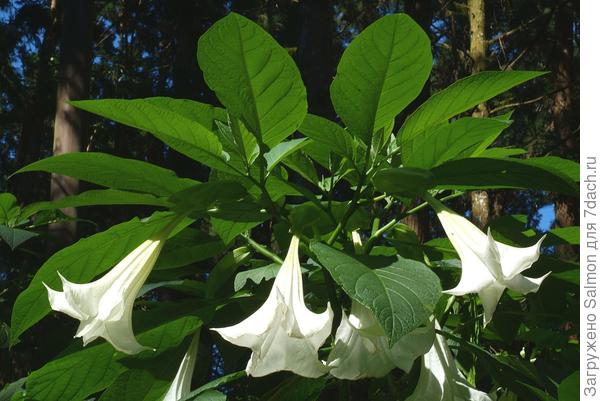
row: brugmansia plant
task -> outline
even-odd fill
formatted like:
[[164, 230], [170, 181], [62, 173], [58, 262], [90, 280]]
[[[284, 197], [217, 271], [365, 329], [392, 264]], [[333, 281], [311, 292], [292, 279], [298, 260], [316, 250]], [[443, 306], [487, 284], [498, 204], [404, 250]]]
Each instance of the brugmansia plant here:
[[[544, 74], [531, 71], [488, 71], [463, 78], [428, 99], [401, 121], [398, 117], [420, 93], [429, 76], [433, 63], [429, 37], [405, 14], [387, 15], [362, 31], [344, 51], [329, 93], [339, 120], [333, 121], [308, 113], [306, 91], [297, 68], [287, 51], [256, 24], [234, 12], [213, 25], [198, 41], [198, 63], [220, 106], [169, 98], [81, 100], [71, 103], [76, 107], [151, 134], [174, 150], [211, 169], [207, 182], [199, 182], [146, 162], [93, 152], [65, 154], [34, 162], [16, 173], [43, 172], [73, 176], [101, 187], [59, 201], [36, 203], [20, 208], [9, 195], [3, 195], [2, 237], [28, 239], [21, 226], [43, 210], [94, 205], [146, 205], [157, 209], [152, 215], [127, 221], [81, 240], [49, 257], [14, 303], [9, 344], [15, 348], [26, 331], [49, 314], [72, 320], [74, 343], [41, 368], [30, 373], [9, 399], [51, 401], [82, 400], [287, 400], [350, 399], [447, 401], [466, 400], [557, 400], [572, 382], [563, 373], [575, 364], [567, 356], [576, 346], [564, 322], [576, 306], [576, 264], [556, 258], [553, 246], [577, 243], [577, 227], [551, 230], [545, 238], [525, 226], [522, 216], [504, 216], [481, 231], [447, 201], [475, 189], [532, 189], [578, 197], [578, 164], [555, 157], [519, 158], [519, 150], [490, 146], [511, 124], [511, 114], [475, 118], [466, 113], [475, 106]], [[401, 220], [423, 209], [439, 217], [439, 237], [423, 244]], [[175, 295], [164, 301], [157, 288], [167, 288]]]

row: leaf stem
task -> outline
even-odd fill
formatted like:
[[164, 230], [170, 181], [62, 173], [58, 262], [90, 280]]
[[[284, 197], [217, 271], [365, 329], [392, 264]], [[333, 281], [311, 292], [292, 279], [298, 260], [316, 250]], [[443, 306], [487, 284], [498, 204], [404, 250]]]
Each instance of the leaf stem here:
[[256, 251], [262, 255], [279, 264], [283, 264], [283, 261], [279, 256], [274, 253], [270, 251], [265, 247], [253, 240], [249, 235], [245, 235], [244, 237], [248, 244]]

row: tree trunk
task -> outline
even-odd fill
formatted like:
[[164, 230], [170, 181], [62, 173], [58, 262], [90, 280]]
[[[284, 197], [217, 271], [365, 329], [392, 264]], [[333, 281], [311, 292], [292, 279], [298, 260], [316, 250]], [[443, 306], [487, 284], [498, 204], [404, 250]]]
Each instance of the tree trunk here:
[[[557, 140], [560, 145], [558, 151], [560, 156], [575, 160], [579, 160], [579, 145], [572, 128], [573, 108], [573, 94], [572, 90], [573, 76], [573, 2], [565, 2], [558, 6], [555, 27], [556, 33], [554, 57], [554, 79], [557, 88], [566, 88], [555, 94], [551, 109], [553, 118], [552, 124]], [[560, 227], [579, 225], [579, 218], [577, 198], [562, 196], [556, 196], [555, 201], [555, 226]], [[556, 250], [564, 256], [571, 256], [578, 253], [577, 247], [565, 246], [560, 245]]]
[[[50, 94], [52, 82], [52, 70], [50, 66], [50, 61], [56, 47], [57, 13], [57, 7], [56, 0], [50, 0], [48, 18], [43, 39], [38, 52], [38, 59], [35, 69], [35, 79], [33, 89], [26, 95], [25, 110], [23, 114], [21, 132], [17, 153], [16, 167], [21, 168], [41, 158], [44, 143], [49, 139], [46, 135], [49, 127], [48, 118], [51, 112], [50, 102], [51, 98]], [[40, 190], [42, 178], [40, 174], [16, 175], [10, 184], [18, 198], [24, 204], [47, 198], [47, 189]]]
[[[405, 2], [404, 11], [414, 19], [430, 37], [430, 28], [433, 16], [433, 0], [409, 0]], [[428, 209], [423, 209], [417, 213], [406, 217], [401, 221], [407, 225], [414, 231], [421, 242], [425, 242], [431, 238], [430, 227], [430, 217]], [[429, 97], [431, 93], [430, 83], [430, 79], [428, 79], [418, 97], [412, 102], [407, 107], [399, 117], [403, 120], [409, 115]], [[411, 207], [415, 206], [420, 202], [414, 202]], [[401, 126], [398, 120], [396, 126]]]
[[[485, 31], [485, 4], [484, 0], [468, 0], [468, 7], [470, 27], [470, 47], [469, 51], [472, 62], [472, 73], [474, 74], [486, 69], [487, 45]], [[474, 223], [482, 229], [489, 223], [490, 213], [490, 203], [488, 191], [472, 191], [470, 195], [472, 207], [472, 218]], [[484, 117], [488, 115], [489, 111], [486, 104], [482, 103], [472, 115], [478, 117]]]
[[[57, 88], [56, 110], [54, 126], [54, 135], [53, 154], [57, 155], [80, 151], [82, 139], [87, 133], [88, 128], [85, 113], [68, 104], [69, 100], [85, 99], [89, 97], [89, 92], [93, 31], [93, 4], [91, 0], [63, 0], [60, 4], [62, 18], [61, 27], [60, 60]], [[50, 193], [53, 201], [78, 193], [79, 181], [71, 177], [52, 174]], [[76, 237], [76, 222], [62, 222], [51, 225], [50, 230], [55, 235], [65, 244], [71, 243]], [[62, 209], [67, 216], [76, 217], [76, 210], [72, 208]]]
[[303, 0], [300, 4], [302, 21], [297, 60], [302, 77], [307, 89], [307, 93], [309, 112], [331, 119], [335, 119], [335, 115], [329, 94], [329, 89], [334, 74], [333, 45], [334, 23], [334, 13], [332, 0]]
[[[217, 104], [217, 100], [204, 82], [201, 71], [198, 67], [196, 55], [198, 37], [221, 15], [219, 6], [213, 1], [184, 0], [172, 2], [174, 14], [176, 52], [173, 64], [173, 93], [176, 98], [199, 100], [212, 104]], [[178, 174], [203, 181], [207, 181], [209, 170], [206, 166], [201, 166], [187, 157], [173, 150], [169, 150], [167, 154], [167, 165]]]

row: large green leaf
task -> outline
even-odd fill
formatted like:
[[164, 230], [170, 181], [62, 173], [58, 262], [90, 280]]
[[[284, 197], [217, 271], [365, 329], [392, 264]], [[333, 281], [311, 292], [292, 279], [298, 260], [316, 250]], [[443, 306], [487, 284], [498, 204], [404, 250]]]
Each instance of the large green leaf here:
[[268, 219], [269, 215], [257, 204], [248, 200], [244, 200], [239, 202], [234, 202], [223, 204], [218, 212], [211, 215], [211, 221], [212, 227], [225, 244], [229, 244], [238, 235], [254, 227]]
[[436, 126], [452, 117], [494, 97], [519, 84], [544, 74], [544, 72], [528, 71], [486, 71], [462, 79], [457, 81], [443, 90], [434, 94], [426, 101], [412, 114], [408, 117], [401, 128], [399, 137], [403, 146], [409, 140], [418, 135], [427, 128]]
[[355, 38], [344, 52], [339, 63], [336, 76], [331, 86], [331, 98], [336, 112], [349, 128], [350, 132], [359, 137], [369, 145], [373, 133], [387, 125], [413, 100], [418, 96], [428, 77], [432, 66], [431, 44], [428, 37], [421, 27], [406, 14], [395, 14], [381, 18], [369, 26]]
[[[334, 279], [350, 297], [370, 309], [375, 315], [377, 319], [388, 335], [392, 344], [396, 343], [399, 339], [427, 321], [441, 295], [441, 286], [438, 278], [426, 265], [413, 260], [400, 258], [364, 257], [359, 260], [341, 251], [321, 243], [311, 243], [311, 249], [316, 255], [319, 261], [331, 274]], [[374, 269], [375, 265], [384, 267]]]
[[503, 130], [509, 126], [511, 122], [487, 118], [477, 118], [465, 117], [448, 124], [444, 124], [430, 131], [426, 131], [405, 143], [402, 149], [402, 161], [404, 166], [424, 168], [430, 168], [452, 159], [459, 155], [463, 151], [480, 143], [491, 137], [495, 138]]
[[558, 389], [558, 393], [559, 401], [564, 401], [575, 400], [579, 397], [580, 381], [580, 372], [576, 371], [566, 378], [561, 382]]
[[[34, 400], [55, 401], [78, 401], [109, 386], [119, 374], [125, 372], [128, 359], [124, 359], [123, 363], [119, 363], [120, 356], [109, 343], [102, 342], [57, 358], [29, 375], [26, 382], [25, 398]], [[154, 311], [146, 312], [138, 312], [134, 315], [134, 327], [138, 333], [137, 337], [140, 343], [153, 347], [157, 351], [146, 351], [137, 358], [143, 358], [146, 365], [161, 363], [161, 355], [167, 351], [179, 345], [184, 338], [199, 328], [203, 322], [202, 317], [209, 311], [197, 312], [191, 315], [192, 308], [179, 305], [172, 304], [162, 306]], [[135, 324], [139, 316], [141, 325]], [[136, 399], [124, 397], [119, 399], [135, 400]], [[184, 309], [189, 315], [183, 315]], [[143, 326], [139, 332], [138, 326]], [[150, 359], [158, 357], [156, 361]]]
[[0, 223], [0, 238], [13, 250], [20, 245], [26, 241], [39, 235], [38, 233], [30, 231], [6, 226]]
[[154, 270], [161, 270], [172, 269], [182, 267], [214, 257], [225, 250], [225, 245], [222, 240], [215, 237], [211, 237], [200, 230], [192, 228], [187, 228], [168, 240], [163, 249], [158, 259]]
[[176, 210], [180, 210], [188, 212], [206, 212], [208, 208], [214, 206], [214, 204], [227, 201], [235, 201], [241, 199], [247, 192], [244, 186], [238, 182], [231, 180], [218, 180], [205, 183], [198, 183], [175, 194], [168, 199], [175, 204]]
[[248, 280], [252, 281], [256, 284], [260, 284], [261, 282], [273, 279], [277, 274], [281, 266], [281, 265], [276, 263], [272, 263], [267, 265], [240, 272], [236, 274], [234, 281], [234, 291], [239, 291], [247, 284]]
[[292, 376], [270, 391], [261, 398], [265, 401], [313, 401], [317, 400], [327, 384], [328, 378], [325, 376], [318, 378], [308, 378], [297, 376]]
[[325, 118], [310, 114], [307, 114], [304, 120], [298, 130], [303, 134], [317, 143], [324, 146], [330, 151], [354, 161], [356, 149], [359, 145], [349, 132], [344, 129], [337, 124]]
[[[534, 158], [526, 159], [504, 158], [469, 158], [459, 160], [449, 161], [431, 170], [434, 176], [433, 181], [438, 188], [463, 190], [472, 189], [517, 188], [543, 190], [574, 196], [578, 194], [579, 188], [574, 179], [576, 178], [574, 172], [579, 170], [577, 163], [557, 158]], [[560, 170], [556, 168], [554, 163], [566, 168]]]
[[0, 193], [0, 224], [7, 224], [18, 214], [19, 208], [16, 197], [10, 193]]
[[70, 196], [54, 201], [45, 201], [33, 203], [23, 208], [20, 215], [21, 218], [27, 218], [40, 211], [59, 209], [69, 207], [76, 207], [98, 205], [146, 205], [163, 207], [167, 207], [171, 204], [163, 198], [159, 198], [153, 195], [112, 189], [106, 189], [102, 190], [90, 190], [76, 195]]
[[76, 152], [50, 157], [33, 163], [20, 169], [17, 173], [37, 171], [66, 175], [111, 188], [154, 194], [158, 196], [168, 196], [196, 184], [196, 181], [177, 177], [173, 171], [134, 159], [127, 159], [103, 153], [87, 152]]
[[172, 220], [174, 214], [168, 213], [156, 213], [154, 217], [146, 221], [142, 221], [136, 218], [130, 221], [116, 225], [105, 231], [80, 240], [73, 245], [61, 250], [50, 257], [37, 272], [26, 290], [20, 293], [13, 308], [11, 319], [11, 346], [17, 343], [19, 336], [26, 330], [46, 315], [51, 310], [47, 296], [47, 292], [42, 283], [54, 288], [60, 288], [60, 281], [57, 271], [70, 281], [78, 283], [88, 282], [96, 276], [114, 266], [117, 262], [145, 240], [164, 229]]
[[195, 160], [211, 167], [226, 171], [231, 171], [228, 165], [219, 138], [211, 131], [215, 113], [213, 106], [207, 105], [189, 100], [160, 97], [141, 99], [111, 99], [76, 101], [72, 102], [74, 106], [135, 128], [151, 133], [170, 147]]
[[264, 157], [267, 163], [267, 171], [272, 171], [278, 164], [284, 160], [289, 156], [300, 149], [308, 144], [309, 140], [306, 138], [300, 138], [282, 142], [272, 148], [269, 152], [265, 153]]
[[276, 145], [296, 130], [304, 118], [307, 109], [306, 92], [296, 65], [290, 56], [267, 32], [250, 20], [235, 13], [230, 14], [212, 25], [198, 41], [198, 62], [208, 86], [213, 89], [221, 102], [235, 116], [240, 118], [248, 129], [261, 138], [263, 143], [270, 147]]

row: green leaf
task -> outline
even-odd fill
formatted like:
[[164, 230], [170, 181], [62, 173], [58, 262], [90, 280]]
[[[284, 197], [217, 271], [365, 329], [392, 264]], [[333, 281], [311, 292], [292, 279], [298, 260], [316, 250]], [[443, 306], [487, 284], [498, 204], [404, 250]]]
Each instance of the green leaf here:
[[[319, 261], [331, 274], [334, 279], [350, 297], [370, 309], [386, 332], [390, 339], [390, 345], [394, 344], [403, 336], [427, 321], [441, 295], [441, 287], [438, 277], [425, 265], [416, 261], [402, 258], [364, 257], [360, 261], [340, 251], [321, 243], [311, 243], [311, 249], [316, 255]], [[386, 267], [375, 269], [371, 268], [379, 265]]]
[[54, 288], [59, 288], [60, 280], [57, 271], [70, 281], [78, 283], [88, 282], [98, 275], [114, 266], [117, 262], [145, 240], [164, 229], [172, 220], [174, 214], [166, 213], [157, 213], [147, 221], [141, 221], [137, 218], [130, 221], [116, 225], [105, 231], [80, 240], [75, 244], [61, 250], [50, 257], [37, 272], [26, 290], [20, 293], [15, 302], [11, 318], [11, 346], [16, 344], [20, 335], [26, 330], [45, 316], [51, 310], [47, 296], [47, 292], [42, 282]]
[[354, 161], [356, 149], [359, 145], [349, 132], [341, 127], [337, 124], [325, 118], [315, 115], [307, 114], [302, 124], [298, 129], [300, 132], [320, 145], [325, 146], [328, 150]]
[[211, 215], [211, 223], [214, 230], [224, 243], [228, 244], [240, 234], [251, 229], [264, 221], [269, 217], [267, 213], [262, 211], [259, 205], [253, 202], [246, 200], [223, 204], [219, 211]]
[[[109, 343], [101, 342], [96, 345], [92, 345], [53, 360], [29, 375], [26, 382], [26, 398], [48, 401], [80, 400], [109, 386], [117, 376], [126, 370], [125, 366], [119, 363], [117, 359], [121, 354], [117, 353]], [[182, 316], [182, 306], [173, 304], [167, 307], [163, 305], [155, 311], [145, 312], [137, 312], [134, 316], [134, 324], [138, 317], [142, 317], [142, 322], [145, 327], [137, 336], [140, 343], [154, 347], [156, 351], [146, 351], [136, 357], [148, 359], [156, 357], [181, 343], [182, 339], [196, 330], [202, 325], [203, 321], [201, 317], [205, 312], [198, 314]], [[190, 314], [191, 309], [187, 307], [185, 311]]]
[[245, 126], [239, 119], [233, 117], [231, 120], [229, 125], [226, 125], [217, 121], [217, 125], [219, 129], [220, 138], [222, 141], [226, 150], [231, 153], [237, 154], [240, 158], [245, 161], [246, 165], [252, 165], [260, 153], [259, 145], [256, 138]]
[[39, 235], [38, 233], [16, 228], [10, 227], [0, 224], [0, 238], [6, 242], [9, 247], [13, 250], [20, 245], [26, 241]]
[[19, 208], [16, 197], [10, 193], [0, 193], [0, 224], [8, 224], [11, 219], [17, 214]]
[[457, 189], [461, 190], [478, 189], [514, 188], [544, 190], [577, 197], [579, 190], [577, 183], [573, 180], [574, 176], [573, 171], [578, 170], [578, 165], [573, 162], [566, 161], [570, 169], [564, 170], [559, 170], [554, 167], [552, 159], [544, 158], [519, 159], [511, 158], [472, 158], [450, 161], [443, 164], [431, 170], [434, 176], [433, 181], [436, 186], [441, 189]]
[[[244, 369], [240, 371], [234, 372], [220, 377], [209, 382], [194, 390], [188, 395], [179, 401], [194, 401], [198, 400], [196, 397], [203, 394], [210, 393], [209, 391], [224, 385], [233, 381], [248, 377]], [[202, 400], [202, 398], [199, 399]]]
[[9, 383], [4, 386], [0, 392], [0, 401], [10, 401], [14, 395], [18, 392], [22, 391], [26, 378], [22, 378], [10, 383]]
[[510, 122], [488, 118], [479, 118], [465, 117], [448, 124], [444, 124], [430, 131], [426, 131], [404, 144], [402, 150], [402, 158], [403, 166], [429, 169], [454, 158], [467, 149], [476, 145], [490, 138], [496, 138], [503, 130], [509, 126]]
[[207, 105], [189, 100], [160, 97], [128, 100], [122, 99], [111, 99], [76, 101], [70, 102], [76, 107], [152, 134], [170, 147], [192, 159], [211, 167], [225, 171], [232, 171], [229, 167], [219, 139], [211, 130], [215, 112], [213, 106]]
[[208, 390], [201, 393], [195, 397], [190, 400], [194, 401], [226, 401], [227, 397], [226, 395], [216, 390]]
[[296, 376], [293, 376], [282, 383], [269, 393], [268, 396], [262, 397], [266, 401], [313, 401], [317, 400], [327, 384], [327, 377], [325, 376], [315, 379]]
[[176, 205], [176, 210], [188, 212], [194, 211], [199, 212], [205, 212], [216, 203], [220, 202], [233, 201], [237, 200], [243, 197], [247, 192], [243, 185], [238, 182], [231, 180], [221, 180], [204, 183], [199, 183], [193, 186], [187, 188], [175, 194], [168, 199]]
[[237, 273], [234, 280], [234, 291], [238, 291], [242, 289], [246, 284], [250, 280], [258, 285], [263, 281], [267, 281], [273, 279], [277, 274], [281, 266], [276, 263], [271, 263], [271, 264]]
[[501, 158], [521, 155], [526, 154], [527, 150], [519, 148], [503, 148], [495, 147], [493, 148], [489, 148], [484, 150], [479, 154], [473, 156], [477, 156], [487, 158]]
[[178, 268], [209, 259], [219, 254], [225, 250], [225, 245], [222, 240], [209, 236], [200, 230], [191, 228], [186, 228], [176, 235], [167, 241], [158, 259], [154, 270], [162, 270]]
[[41, 211], [48, 210], [53, 210], [70, 207], [77, 207], [97, 205], [144, 205], [164, 207], [168, 207], [170, 203], [163, 199], [150, 194], [145, 194], [133, 192], [111, 189], [106, 189], [102, 190], [90, 190], [76, 195], [70, 196], [54, 201], [46, 201], [33, 203], [23, 208], [20, 215], [21, 218], [27, 218]]
[[260, 138], [261, 142], [271, 147], [277, 144], [294, 132], [303, 120], [307, 109], [306, 92], [298, 70], [292, 58], [271, 36], [251, 20], [235, 13], [229, 15], [213, 24], [198, 40], [198, 62], [207, 83], [230, 113], [242, 120], [247, 128]]
[[380, 170], [373, 178], [373, 183], [378, 190], [386, 193], [395, 194], [400, 194], [410, 196], [417, 196], [433, 186], [433, 175], [427, 170], [409, 167], [402, 167], [400, 168], [389, 168]]
[[249, 252], [247, 247], [241, 247], [234, 249], [220, 260], [211, 271], [206, 283], [206, 294], [208, 298], [213, 298], [217, 292], [224, 284], [235, 272], [238, 268], [249, 260], [251, 253]]
[[406, 14], [386, 15], [369, 26], [355, 38], [344, 52], [339, 63], [336, 76], [331, 86], [331, 98], [336, 112], [346, 124], [352, 134], [361, 138], [365, 143], [369, 144], [373, 133], [387, 125], [413, 100], [418, 96], [428, 78], [432, 65], [431, 45], [428, 37], [421, 27]]
[[298, 139], [291, 139], [291, 140], [282, 142], [272, 148], [269, 152], [265, 153], [264, 157], [267, 162], [267, 171], [272, 171], [274, 167], [287, 158], [288, 156], [297, 151], [309, 143], [307, 138], [300, 138]]
[[183, 341], [176, 349], [172, 349], [150, 360], [144, 359], [139, 360], [133, 359], [120, 361], [128, 370], [118, 376], [108, 389], [100, 397], [99, 401], [154, 401], [161, 400], [168, 390], [176, 375], [179, 366], [189, 345], [189, 341]]
[[561, 227], [550, 230], [547, 234], [547, 236], [544, 242], [545, 246], [546, 245], [573, 244], [578, 245], [580, 244], [580, 226], [572, 226], [568, 227]]
[[408, 117], [401, 128], [399, 138], [403, 147], [406, 142], [415, 137], [427, 128], [435, 126], [462, 112], [466, 111], [483, 102], [524, 82], [545, 74], [544, 72], [530, 71], [484, 71], [459, 80], [443, 90], [436, 93], [418, 107], [416, 111]]
[[566, 401], [577, 400], [579, 396], [580, 380], [580, 372], [576, 371], [562, 381], [559, 386], [558, 391], [558, 401]]
[[103, 153], [87, 152], [76, 152], [51, 157], [32, 163], [16, 172], [18, 173], [40, 171], [65, 175], [91, 182], [100, 185], [112, 188], [153, 194], [157, 196], [167, 196], [180, 191], [193, 185], [196, 181], [177, 177], [173, 171], [134, 159], [127, 159]]

